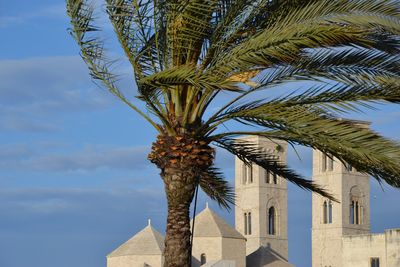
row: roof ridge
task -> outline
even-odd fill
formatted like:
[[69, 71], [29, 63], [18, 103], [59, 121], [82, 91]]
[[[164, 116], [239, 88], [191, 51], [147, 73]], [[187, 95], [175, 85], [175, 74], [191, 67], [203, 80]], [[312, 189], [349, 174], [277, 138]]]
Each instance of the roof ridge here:
[[164, 247], [164, 236], [159, 232], [151, 225], [147, 225], [147, 226], [130, 238], [125, 242], [110, 253], [108, 257], [120, 256], [129, 255], [158, 255], [163, 253]]
[[196, 215], [196, 220], [194, 232], [194, 236], [222, 237], [229, 238], [242, 239], [246, 238], [238, 232], [234, 227], [229, 224], [221, 217], [218, 214], [208, 207], [207, 207]]

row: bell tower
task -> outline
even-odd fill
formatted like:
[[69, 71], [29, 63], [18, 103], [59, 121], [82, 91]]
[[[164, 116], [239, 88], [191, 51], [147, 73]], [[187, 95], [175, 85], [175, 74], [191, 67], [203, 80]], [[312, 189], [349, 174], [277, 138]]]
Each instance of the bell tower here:
[[[267, 254], [285, 261], [288, 259], [288, 245], [287, 224], [288, 220], [287, 203], [287, 185], [286, 180], [273, 174], [254, 164], [250, 166], [245, 165], [240, 159], [235, 158], [235, 191], [236, 195], [235, 218], [236, 229], [247, 238], [246, 247], [246, 255], [254, 254], [261, 255], [256, 251], [264, 250], [268, 250]], [[265, 138], [253, 136], [238, 139], [254, 143], [266, 152], [275, 155], [279, 161], [286, 163], [287, 149], [287, 143], [279, 140], [270, 140]]]
[[[355, 168], [319, 151], [313, 150], [313, 181], [322, 186], [336, 198], [340, 202], [334, 202], [317, 194], [313, 193], [312, 198], [312, 267], [339, 267], [343, 266], [341, 255], [342, 255], [342, 236], [351, 235], [368, 234], [370, 229], [370, 192], [368, 175], [358, 172]], [[368, 124], [361, 122], [355, 122], [367, 128]]]

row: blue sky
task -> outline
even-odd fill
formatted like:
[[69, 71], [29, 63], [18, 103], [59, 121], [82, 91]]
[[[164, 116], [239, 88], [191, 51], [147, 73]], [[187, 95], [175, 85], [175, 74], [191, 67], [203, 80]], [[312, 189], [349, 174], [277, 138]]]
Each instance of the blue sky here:
[[[105, 256], [120, 244], [146, 225], [149, 217], [157, 229], [164, 231], [166, 211], [162, 184], [157, 171], [146, 159], [150, 146], [156, 134], [147, 123], [128, 108], [122, 105], [104, 90], [92, 83], [74, 42], [67, 32], [69, 26], [64, 1], [21, 0], [17, 2], [0, 1], [0, 220], [0, 266], [9, 267], [31, 266], [36, 267], [94, 267], [105, 266]], [[311, 266], [311, 194], [289, 185], [289, 231], [290, 261], [300, 267]], [[387, 228], [400, 227], [400, 205], [400, 191], [384, 186], [384, 193], [374, 181], [371, 188], [372, 193], [371, 228], [375, 233]], [[359, 119], [371, 120], [374, 129], [389, 137], [397, 139], [400, 131], [400, 110], [394, 106], [381, 106], [379, 111], [355, 115]], [[300, 148], [302, 161], [298, 160], [292, 152], [289, 156], [290, 165], [309, 177], [311, 166], [311, 150]], [[217, 162], [231, 182], [233, 175], [233, 157], [224, 152], [218, 151]], [[221, 210], [211, 202], [211, 207], [232, 224], [234, 215]], [[127, 90], [136, 90], [127, 74], [121, 85]], [[120, 49], [111, 41], [111, 53], [120, 58]], [[128, 72], [123, 61], [120, 69], [123, 74]], [[206, 199], [202, 194], [199, 206], [203, 207]], [[106, 32], [111, 33], [110, 28], [106, 24]]]

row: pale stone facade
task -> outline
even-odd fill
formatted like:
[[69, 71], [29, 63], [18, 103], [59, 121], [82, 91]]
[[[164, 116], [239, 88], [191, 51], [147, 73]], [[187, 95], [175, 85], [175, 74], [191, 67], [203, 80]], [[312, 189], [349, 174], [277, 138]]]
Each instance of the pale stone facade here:
[[[312, 267], [400, 267], [400, 229], [394, 230], [387, 230], [382, 234], [370, 234], [370, 188], [368, 175], [360, 173], [349, 165], [319, 151], [313, 150], [313, 180], [333, 195], [339, 202], [331, 201], [316, 194], [312, 195]], [[367, 128], [369, 123], [356, 122]]]
[[164, 249], [164, 238], [161, 233], [160, 233], [152, 227], [149, 220], [149, 225], [141, 231], [131, 238], [116, 249], [107, 256], [107, 267], [163, 267], [163, 258], [162, 254]]
[[[342, 163], [318, 151], [313, 151], [313, 180], [320, 185], [333, 194], [340, 203], [334, 202], [315, 194], [312, 197], [312, 257], [313, 267], [327, 266], [335, 266], [339, 267], [343, 266], [342, 258], [337, 256], [342, 254], [342, 236], [349, 235], [365, 234], [369, 233], [369, 179], [367, 175], [359, 173], [356, 170], [348, 171]], [[351, 209], [353, 200], [357, 200], [358, 206], [357, 215]], [[357, 222], [351, 220], [351, 213], [357, 217]]]
[[343, 267], [356, 267], [371, 266], [372, 259], [379, 260], [379, 267], [396, 267], [400, 266], [400, 229], [390, 229], [381, 234], [352, 235], [343, 237]]
[[[207, 207], [196, 216], [192, 254], [192, 267], [287, 267], [294, 266], [288, 263], [288, 243], [287, 226], [288, 220], [287, 197], [287, 182], [280, 177], [275, 177], [254, 164], [250, 168], [236, 157], [235, 162], [235, 190], [236, 194], [235, 221], [236, 230]], [[316, 194], [312, 195], [312, 267], [400, 267], [400, 229], [387, 230], [382, 234], [370, 234], [370, 192], [368, 176], [358, 172], [354, 168], [318, 151], [313, 151], [313, 180], [332, 193], [339, 202], [331, 201]], [[107, 256], [107, 267], [162, 267], [163, 261], [164, 237], [149, 224], [147, 227]], [[275, 155], [280, 162], [286, 163], [287, 151], [287, 143], [280, 141], [273, 141], [257, 137], [248, 137], [240, 139], [250, 142], [269, 154]]]
[[192, 258], [192, 266], [197, 267], [202, 265], [201, 263], [224, 261], [233, 261], [236, 267], [245, 267], [246, 265], [245, 261], [246, 255], [246, 239], [237, 231], [211, 210], [207, 207], [200, 213], [196, 216], [193, 239]]
[[[247, 265], [256, 267], [261, 266], [278, 266], [277, 263], [282, 264], [287, 263], [288, 255], [287, 214], [287, 184], [286, 180], [267, 172], [262, 168], [254, 164], [248, 166], [236, 157], [235, 162], [235, 191], [236, 195], [235, 218], [235, 225], [237, 230], [246, 237], [247, 241], [246, 245]], [[270, 155], [275, 155], [279, 162], [286, 163], [287, 151], [287, 143], [282, 141], [272, 141], [265, 138], [255, 136], [239, 139], [253, 144]]]

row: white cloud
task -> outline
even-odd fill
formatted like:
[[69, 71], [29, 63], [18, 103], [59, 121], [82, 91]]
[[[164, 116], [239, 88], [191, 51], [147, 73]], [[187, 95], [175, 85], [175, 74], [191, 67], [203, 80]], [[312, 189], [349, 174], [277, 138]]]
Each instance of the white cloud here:
[[59, 125], [59, 118], [55, 124], [54, 117], [55, 113], [68, 112], [69, 113], [109, 108], [115, 99], [108, 92], [100, 89], [92, 83], [88, 74], [87, 68], [80, 57], [75, 56], [34, 58], [15, 60], [0, 60], [0, 94], [0, 130], [23, 132], [53, 131], [58, 128], [54, 125]]
[[[66, 228], [72, 222], [79, 231], [84, 230], [85, 226], [101, 219], [106, 227], [106, 222], [124, 219], [132, 221], [143, 222], [150, 216], [160, 223], [164, 223], [166, 213], [164, 196], [158, 188], [147, 188], [108, 190], [104, 189], [64, 188], [4, 188], [0, 190], [0, 212], [4, 215], [0, 221], [0, 232], [4, 231], [6, 224], [22, 220], [29, 220], [32, 224], [28, 228], [33, 226], [37, 223], [44, 223], [39, 227], [44, 231], [51, 231], [58, 225], [52, 225], [51, 221], [45, 222], [43, 215], [50, 216], [61, 223]], [[135, 218], [135, 214], [141, 214], [141, 218]], [[145, 224], [138, 224], [137, 227], [143, 227]], [[113, 232], [113, 226], [107, 229]], [[79, 217], [81, 221], [76, 221]]]
[[[110, 190], [71, 188], [18, 188], [10, 189], [0, 188], [0, 235], [3, 239], [0, 243], [1, 265], [9, 267], [31, 266], [34, 261], [36, 266], [51, 267], [55, 266], [60, 267], [76, 266], [74, 267], [104, 266], [105, 256], [128, 238], [147, 225], [147, 218], [151, 218], [153, 224], [161, 233], [164, 229], [166, 214], [166, 204], [162, 194], [143, 192], [139, 190]], [[24, 256], [20, 257], [22, 251]]]
[[2, 82], [0, 85], [0, 107], [4, 110], [11, 112], [19, 111], [21, 109], [39, 112], [46, 110], [64, 110], [65, 108], [84, 109], [96, 107], [103, 107], [109, 103], [105, 94], [101, 94], [96, 86], [91, 83], [87, 68], [79, 56], [65, 56], [63, 57], [56, 57], [34, 58], [15, 60], [4, 60], [0, 61], [0, 78]]
[[[5, 170], [24, 170], [44, 172], [59, 172], [82, 171], [91, 171], [103, 168], [110, 169], [124, 170], [143, 169], [152, 165], [147, 159], [147, 155], [149, 152], [149, 147], [142, 146], [134, 147], [121, 147], [93, 145], [87, 145], [83, 148], [79, 150], [69, 150], [65, 147], [62, 149], [50, 152], [31, 145], [21, 144], [14, 144], [12, 145], [4, 145], [0, 146], [0, 150], [5, 151], [0, 153], [0, 159], [3, 159], [0, 163], [1, 168]], [[11, 152], [12, 157], [9, 157], [7, 150]], [[33, 151], [41, 151], [39, 154]]]
[[65, 18], [65, 4], [58, 4], [54, 5], [44, 6], [40, 8], [31, 10], [30, 12], [19, 13], [9, 16], [0, 16], [0, 28], [11, 27], [17, 24], [29, 23], [30, 22], [37, 19], [56, 19]]
[[53, 124], [47, 123], [42, 121], [38, 121], [33, 119], [29, 119], [25, 117], [21, 116], [11, 115], [7, 117], [1, 117], [0, 115], [0, 130], [10, 132], [8, 131], [15, 132], [51, 132], [59, 129], [58, 128], [58, 127]]
[[2, 144], [4, 145], [0, 145], [0, 161], [11, 160], [19, 160], [32, 156], [33, 152], [33, 150], [26, 144]]

